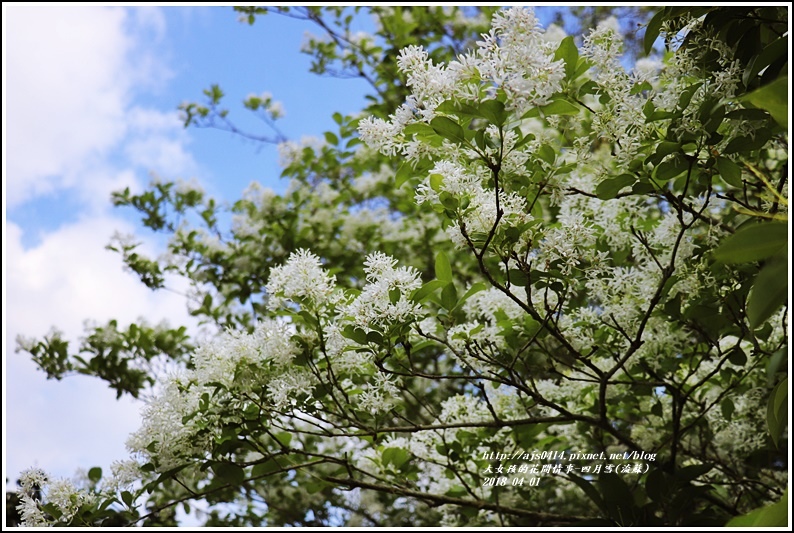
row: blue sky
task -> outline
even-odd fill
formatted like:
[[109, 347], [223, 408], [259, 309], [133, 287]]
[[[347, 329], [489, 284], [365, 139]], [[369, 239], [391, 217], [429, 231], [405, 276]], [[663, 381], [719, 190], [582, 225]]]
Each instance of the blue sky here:
[[112, 460], [126, 458], [125, 437], [138, 426], [140, 403], [126, 399], [116, 402], [114, 393], [98, 380], [78, 376], [49, 382], [24, 355], [14, 351], [16, 335], [40, 337], [55, 325], [73, 342], [81, 336], [85, 318], [101, 322], [114, 317], [127, 324], [141, 316], [154, 323], [166, 318], [173, 324], [192, 324], [182, 298], [169, 292], [152, 293], [123, 270], [118, 257], [104, 249], [114, 231], [137, 234], [154, 256], [158, 251], [157, 241], [140, 229], [132, 212], [113, 208], [109, 201], [110, 192], [127, 186], [140, 191], [155, 173], [165, 179], [195, 179], [218, 198], [232, 203], [252, 180], [282, 190], [276, 146], [255, 144], [218, 130], [183, 128], [175, 110], [182, 100], [201, 101], [203, 89], [216, 82], [226, 91], [227, 104], [243, 123], [256, 124], [245, 118], [241, 102], [248, 94], [269, 91], [287, 110], [279, 126], [293, 140], [334, 128], [332, 112], [353, 113], [364, 107], [365, 82], [322, 77], [309, 73], [310, 58], [299, 52], [305, 31], [315, 31], [309, 23], [280, 16], [263, 16], [252, 26], [240, 22], [231, 7], [45, 7], [3, 4], [4, 155], [3, 188], [4, 396], [4, 474], [12, 486], [20, 470], [35, 465], [62, 477], [71, 477], [78, 467], [109, 466]]

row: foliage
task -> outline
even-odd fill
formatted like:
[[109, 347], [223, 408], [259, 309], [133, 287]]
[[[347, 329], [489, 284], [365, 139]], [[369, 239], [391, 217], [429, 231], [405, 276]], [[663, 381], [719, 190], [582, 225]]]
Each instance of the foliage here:
[[[781, 7], [661, 8], [649, 21], [643, 43], [647, 54], [627, 70], [622, 63], [620, 35], [608, 20], [578, 39], [540, 27], [533, 11], [428, 7], [370, 8], [379, 28], [373, 36], [349, 31], [358, 8], [239, 8], [246, 22], [273, 11], [315, 23], [324, 33], [307, 44], [316, 72], [365, 78], [373, 88], [372, 104], [359, 116], [334, 115], [338, 130], [302, 144], [283, 140], [275, 125], [280, 108], [269, 94], [248, 99], [244, 106], [266, 118], [272, 136], [238, 131], [223, 107], [220, 87], [206, 90], [207, 102], [183, 105], [186, 125], [218, 127], [279, 144], [289, 188], [282, 196], [253, 183], [228, 211], [193, 185], [156, 182], [144, 194], [115, 193], [114, 203], [138, 209], [146, 226], [170, 237], [166, 256], [143, 258], [134, 242], [120, 238], [112, 246], [148, 287], [160, 289], [168, 271], [190, 280], [194, 287], [193, 314], [218, 327], [218, 336], [194, 349], [184, 330], [96, 327], [80, 350], [96, 357], [78, 359], [58, 337], [20, 343], [53, 378], [75, 370], [105, 379], [121, 393], [137, 394], [151, 379], [135, 365], [162, 353], [184, 368], [177, 376], [156, 383], [140, 429], [128, 441], [133, 457], [115, 464], [112, 477], [89, 471], [90, 485], [63, 502], [64, 483], [35, 470], [24, 474], [22, 514], [26, 523], [103, 524], [102, 520], [171, 524], [174, 506], [202, 500], [213, 506], [206, 525], [268, 526], [351, 525], [612, 525], [675, 526], [718, 525], [783, 497], [787, 481], [787, 275], [788, 142], [785, 121], [788, 13]], [[760, 513], [780, 522], [780, 503], [743, 521], [757, 525]], [[666, 50], [653, 49], [661, 34]]]

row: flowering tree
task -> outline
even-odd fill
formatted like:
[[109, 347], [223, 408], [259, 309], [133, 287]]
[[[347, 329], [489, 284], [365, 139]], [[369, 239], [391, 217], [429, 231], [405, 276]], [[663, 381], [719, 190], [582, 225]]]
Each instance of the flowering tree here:
[[[232, 227], [221, 228], [219, 204], [192, 186], [158, 182], [141, 196], [119, 191], [113, 201], [139, 209], [148, 227], [171, 235], [167, 254], [156, 261], [139, 255], [135, 243], [120, 238], [112, 246], [150, 288], [161, 288], [167, 271], [187, 277], [196, 289], [193, 313], [222, 328], [216, 337], [197, 344], [180, 328], [109, 324], [93, 329], [75, 356], [58, 336], [19, 342], [51, 377], [80, 371], [106, 379], [120, 394], [150, 391], [141, 427], [127, 442], [132, 458], [115, 464], [110, 477], [92, 469], [86, 489], [33, 470], [22, 474], [21, 510], [25, 524], [169, 523], [175, 505], [204, 500], [214, 506], [208, 525], [717, 525], [767, 504], [773, 505], [735, 520], [739, 524], [786, 524], [787, 288], [787, 11], [782, 7], [660, 9], [645, 28], [646, 56], [625, 68], [620, 33], [612, 18], [577, 40], [555, 27], [544, 30], [531, 9], [481, 10], [472, 18], [456, 8], [377, 8], [378, 35], [352, 35], [343, 8], [305, 8], [286, 12], [316, 22], [326, 33], [307, 44], [317, 69], [366, 77], [377, 95], [362, 116], [334, 116], [340, 128], [321, 139], [279, 144], [290, 189], [281, 196], [254, 183], [232, 207]], [[221, 107], [222, 90], [213, 86], [206, 102], [183, 105], [187, 124], [236, 129]], [[245, 101], [272, 124], [279, 116], [278, 104], [268, 94]], [[166, 356], [180, 371], [158, 380], [145, 364]], [[664, 58], [652, 51], [657, 36], [665, 38]], [[244, 8], [249, 21], [272, 8]]]

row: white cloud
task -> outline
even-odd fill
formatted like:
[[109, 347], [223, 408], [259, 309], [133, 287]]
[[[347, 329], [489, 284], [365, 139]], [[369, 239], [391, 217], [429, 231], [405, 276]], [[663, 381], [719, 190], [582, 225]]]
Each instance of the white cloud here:
[[14, 353], [16, 335], [39, 337], [56, 325], [72, 343], [81, 336], [85, 318], [101, 322], [116, 317], [122, 327], [142, 316], [152, 324], [167, 318], [172, 325], [196, 325], [186, 311], [185, 299], [171, 292], [153, 292], [142, 285], [133, 274], [123, 271], [119, 255], [103, 249], [113, 231], [128, 232], [134, 229], [122, 220], [106, 217], [85, 219], [51, 233], [35, 248], [24, 250], [21, 241], [21, 229], [13, 223], [7, 225], [6, 244], [7, 291], [8, 312], [6, 316], [6, 409], [7, 475], [12, 482], [21, 469], [36, 465], [62, 476], [71, 476], [78, 467], [109, 466], [111, 461], [126, 458], [124, 443], [128, 434], [139, 427], [139, 403], [127, 398], [116, 402], [115, 392], [95, 378], [70, 377], [60, 382], [48, 381], [24, 353]]
[[[7, 51], [6, 60], [7, 193], [8, 206], [12, 208], [36, 197], [66, 188], [90, 190], [99, 184], [95, 181], [85, 181], [85, 174], [109, 157], [121, 143], [135, 142], [142, 131], [129, 122], [134, 98], [142, 89], [153, 89], [170, 77], [169, 70], [160, 58], [163, 54], [156, 46], [165, 36], [165, 18], [160, 10], [152, 8], [130, 10], [105, 7], [50, 6], [14, 6], [4, 9]], [[187, 136], [175, 134], [180, 125], [173, 113], [148, 110], [148, 114], [161, 114], [168, 119], [168, 124], [161, 124], [157, 133], [175, 137], [171, 143], [184, 143]], [[180, 170], [192, 170], [190, 158], [183, 155]], [[163, 152], [157, 145], [147, 149]], [[146, 159], [136, 154], [139, 161], [149, 163]]]
[[[174, 325], [195, 325], [186, 310], [184, 299], [175, 293], [149, 291], [133, 274], [123, 271], [120, 256], [104, 249], [114, 231], [136, 233], [133, 225], [110, 213], [109, 192], [128, 186], [135, 192], [141, 189], [142, 176], [153, 170], [169, 178], [192, 175], [198, 168], [186, 147], [190, 139], [173, 112], [144, 107], [136, 100], [141, 93], [160, 90], [169, 78], [167, 47], [160, 46], [168, 31], [162, 10], [72, 6], [3, 6], [6, 82], [4, 201], [12, 214], [4, 229], [4, 465], [4, 472], [12, 485], [21, 469], [36, 465], [61, 476], [71, 476], [77, 467], [108, 466], [112, 460], [125, 458], [125, 437], [139, 426], [139, 403], [129, 399], [116, 401], [115, 393], [97, 378], [70, 377], [60, 382], [48, 381], [25, 354], [14, 353], [16, 336], [41, 337], [55, 324], [71, 342], [81, 337], [85, 318], [102, 322], [115, 317], [123, 326], [143, 316], [152, 324], [166, 318]], [[23, 236], [38, 229], [13, 223], [13, 208], [47, 195], [66, 192], [79, 203], [78, 219], [40, 236], [38, 245], [25, 249]], [[151, 252], [154, 241], [146, 243]]]

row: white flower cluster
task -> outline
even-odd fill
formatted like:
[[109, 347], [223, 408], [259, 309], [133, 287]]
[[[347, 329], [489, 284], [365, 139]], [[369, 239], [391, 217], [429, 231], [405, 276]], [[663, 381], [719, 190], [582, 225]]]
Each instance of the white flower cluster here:
[[421, 313], [421, 307], [409, 299], [410, 293], [422, 286], [418, 271], [406, 266], [395, 268], [398, 263], [395, 259], [380, 252], [376, 252], [366, 257], [365, 270], [367, 277], [367, 283], [359, 296], [346, 306], [343, 313], [349, 316], [355, 326], [368, 331], [387, 327], [390, 325], [404, 323], [418, 318]]
[[506, 98], [505, 106], [519, 116], [532, 107], [545, 105], [555, 93], [559, 92], [565, 74], [562, 60], [554, 60], [555, 42], [545, 39], [533, 10], [517, 7], [495, 13], [491, 29], [477, 44], [477, 48], [447, 65], [434, 65], [427, 51], [418, 46], [409, 46], [400, 52], [398, 67], [406, 74], [408, 86], [412, 88], [412, 93], [388, 120], [366, 116], [360, 123], [359, 130], [363, 141], [387, 155], [403, 154], [410, 157], [417, 157], [416, 145], [403, 136], [405, 126], [412, 123], [430, 122], [436, 115], [436, 108], [444, 101], [453, 98], [479, 103], [483, 97], [494, 98], [498, 88], [505, 92]]
[[[39, 527], [69, 524], [81, 507], [94, 503], [98, 498], [97, 494], [76, 487], [72, 481], [65, 479], [55, 479], [48, 475], [42, 469], [32, 468], [22, 472], [20, 476], [21, 489], [19, 494], [20, 503], [17, 507], [21, 517], [23, 525], [27, 527]], [[58, 517], [54, 517], [44, 512], [41, 507], [44, 502], [54, 505], [62, 515]]]
[[[463, 226], [452, 226], [445, 230], [450, 239], [461, 248], [466, 248], [468, 244], [463, 231], [471, 238], [491, 232], [497, 220], [496, 192], [492, 189], [488, 189], [484, 184], [488, 177], [486, 170], [473, 171], [465, 168], [460, 164], [449, 161], [438, 161], [429, 175], [418, 187], [416, 193], [416, 201], [420, 204], [427, 203], [436, 204], [441, 202], [439, 194], [447, 193], [456, 199], [461, 207], [459, 212]], [[530, 222], [533, 218], [527, 211], [526, 199], [514, 193], [499, 190], [499, 207], [502, 212], [502, 221], [511, 225], [519, 225]], [[439, 176], [443, 179], [440, 186], [433, 188], [433, 178]], [[523, 245], [529, 236], [524, 234]]]
[[285, 264], [271, 269], [267, 289], [269, 297], [267, 306], [271, 309], [276, 309], [282, 306], [287, 301], [298, 303], [306, 303], [315, 308], [323, 305], [333, 292], [335, 288], [334, 279], [323, 268], [319, 258], [307, 250], [301, 249], [291, 255]]

